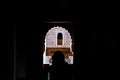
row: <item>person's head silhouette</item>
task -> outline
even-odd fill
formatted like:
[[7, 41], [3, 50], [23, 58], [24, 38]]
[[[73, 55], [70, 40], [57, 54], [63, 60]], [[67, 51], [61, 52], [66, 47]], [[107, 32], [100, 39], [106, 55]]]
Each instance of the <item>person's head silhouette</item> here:
[[61, 51], [57, 51], [53, 54], [52, 59], [52, 64], [55, 65], [61, 64], [65, 63], [64, 59], [64, 55]]
[[65, 62], [64, 54], [60, 51], [57, 51], [53, 54], [52, 59], [52, 65], [49, 66], [48, 71], [50, 74], [49, 75], [49, 79], [52, 80], [65, 80], [63, 79], [67, 80], [70, 80], [71, 79], [69, 67], [68, 63]]

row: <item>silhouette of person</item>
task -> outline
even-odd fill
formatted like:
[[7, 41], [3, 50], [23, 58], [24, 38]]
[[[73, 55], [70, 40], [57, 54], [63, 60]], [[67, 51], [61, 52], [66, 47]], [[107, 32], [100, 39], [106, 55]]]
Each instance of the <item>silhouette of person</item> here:
[[52, 59], [52, 65], [49, 66], [48, 70], [49, 76], [49, 80], [72, 80], [72, 78], [71, 73], [69, 69], [70, 69], [68, 63], [65, 62], [63, 53], [61, 51], [57, 51], [53, 54]]

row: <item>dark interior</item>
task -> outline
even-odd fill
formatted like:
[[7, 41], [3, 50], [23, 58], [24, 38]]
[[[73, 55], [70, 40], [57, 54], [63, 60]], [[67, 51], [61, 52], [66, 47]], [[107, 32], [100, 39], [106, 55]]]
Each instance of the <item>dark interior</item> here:
[[[113, 10], [110, 5], [105, 2], [104, 3], [96, 1], [96, 5], [91, 1], [85, 2], [87, 1], [67, 0], [43, 0], [41, 1], [36, 3], [35, 1], [23, 2], [18, 2], [13, 5], [17, 7], [17, 9], [16, 9], [12, 6], [8, 7], [6, 14], [7, 13], [9, 12], [9, 15], [6, 15], [4, 18], [7, 24], [3, 24], [5, 25], [4, 30], [8, 34], [4, 34], [4, 39], [8, 41], [4, 44], [8, 45], [7, 50], [10, 54], [8, 54], [7, 67], [5, 74], [5, 76], [8, 71], [9, 79], [10, 80], [44, 80], [44, 73], [42, 61], [43, 57], [42, 56], [44, 49], [43, 44], [44, 46], [44, 41], [45, 35], [50, 28], [54, 26], [61, 26], [65, 28], [70, 32], [74, 32], [74, 62], [73, 66], [74, 80], [93, 79], [93, 80], [100, 79], [114, 78], [113, 75], [112, 69], [114, 64], [113, 60], [116, 47], [115, 46], [115, 36], [117, 33], [114, 28], [114, 17], [110, 15], [112, 15], [111, 10]], [[50, 21], [55, 22], [57, 23], [49, 23]]]

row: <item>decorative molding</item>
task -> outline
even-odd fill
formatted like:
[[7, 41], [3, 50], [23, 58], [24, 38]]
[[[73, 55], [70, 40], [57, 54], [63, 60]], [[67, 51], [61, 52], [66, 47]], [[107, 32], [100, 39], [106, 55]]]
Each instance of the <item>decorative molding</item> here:
[[[67, 32], [69, 31], [64, 28], [57, 26], [58, 27], [54, 27], [50, 29], [47, 33], [45, 37], [45, 43], [46, 47], [71, 47], [72, 43], [72, 40], [69, 32]], [[63, 37], [63, 45], [57, 45], [57, 35], [58, 33], [62, 33]]]
[[[71, 64], [73, 64], [73, 59], [72, 44], [72, 40], [69, 32], [67, 32], [69, 31], [64, 28], [57, 26], [55, 27], [54, 27], [47, 31], [49, 32], [46, 33], [45, 40], [45, 44], [44, 42], [45, 46], [45, 50], [43, 54], [43, 64], [52, 64], [49, 62], [49, 58], [50, 59], [52, 54], [54, 53], [52, 52], [59, 50], [63, 52], [65, 54], [63, 55], [68, 55], [71, 61]], [[58, 39], [57, 40], [58, 34], [58, 33], [62, 33], [62, 45], [58, 45], [57, 43]]]

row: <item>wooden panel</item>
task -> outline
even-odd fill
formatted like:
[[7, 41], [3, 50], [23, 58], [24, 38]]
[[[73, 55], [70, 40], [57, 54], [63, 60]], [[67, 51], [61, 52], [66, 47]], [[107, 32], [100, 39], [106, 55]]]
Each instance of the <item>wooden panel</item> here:
[[63, 52], [64, 55], [72, 56], [72, 53], [70, 52], [70, 48], [47, 48], [46, 51], [46, 56], [52, 56], [53, 55], [55, 51], [59, 51]]
[[58, 45], [62, 45], [62, 39], [58, 39], [57, 42]]

